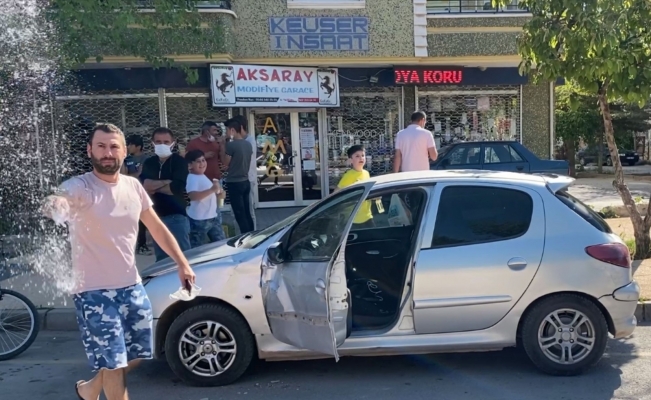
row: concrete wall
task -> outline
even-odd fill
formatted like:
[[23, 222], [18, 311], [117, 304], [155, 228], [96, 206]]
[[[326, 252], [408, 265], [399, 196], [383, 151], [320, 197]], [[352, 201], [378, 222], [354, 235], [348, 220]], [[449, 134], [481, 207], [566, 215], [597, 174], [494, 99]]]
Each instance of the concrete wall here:
[[[238, 18], [234, 23], [235, 40], [236, 44], [233, 55], [237, 58], [315, 58], [330, 57], [337, 58], [360, 57], [413, 57], [414, 52], [413, 5], [411, 1], [399, 0], [367, 0], [365, 9], [334, 10], [288, 9], [286, 0], [234, 0], [233, 5], [233, 11], [237, 14]], [[284, 16], [364, 16], [369, 18], [369, 51], [271, 51], [269, 36], [269, 17], [283, 17]]]

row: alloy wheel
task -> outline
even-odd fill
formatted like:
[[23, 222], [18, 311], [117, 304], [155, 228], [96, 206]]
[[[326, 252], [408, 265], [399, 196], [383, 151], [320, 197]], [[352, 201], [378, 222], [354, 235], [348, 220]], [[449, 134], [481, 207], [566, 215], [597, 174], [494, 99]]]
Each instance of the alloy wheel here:
[[578, 363], [587, 357], [593, 349], [596, 339], [596, 335], [594, 326], [592, 322], [585, 314], [573, 309], [559, 309], [547, 315], [540, 325], [538, 333], [538, 343], [545, 356], [556, 363], [566, 365], [572, 365]]
[[203, 377], [213, 377], [221, 374], [228, 370], [232, 365], [235, 359], [237, 352], [237, 345], [234, 336], [230, 330], [222, 324], [212, 321], [201, 321], [190, 326], [183, 333], [179, 342], [179, 357], [184, 367], [194, 374]]

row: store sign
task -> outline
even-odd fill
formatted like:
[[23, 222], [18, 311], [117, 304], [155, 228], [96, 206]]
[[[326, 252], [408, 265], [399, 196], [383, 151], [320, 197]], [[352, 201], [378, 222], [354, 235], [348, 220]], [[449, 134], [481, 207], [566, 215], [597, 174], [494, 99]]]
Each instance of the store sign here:
[[220, 65], [210, 64], [211, 94], [213, 107], [336, 107], [340, 105], [339, 96], [338, 69], [334, 68], [324, 69], [301, 67], [290, 67], [247, 65]]
[[445, 85], [458, 85], [463, 83], [464, 72], [462, 68], [441, 69], [433, 68], [394, 68], [395, 78], [395, 84], [402, 84], [427, 85], [434, 85], [438, 84]]
[[270, 47], [272, 51], [369, 51], [369, 19], [365, 17], [269, 17]]

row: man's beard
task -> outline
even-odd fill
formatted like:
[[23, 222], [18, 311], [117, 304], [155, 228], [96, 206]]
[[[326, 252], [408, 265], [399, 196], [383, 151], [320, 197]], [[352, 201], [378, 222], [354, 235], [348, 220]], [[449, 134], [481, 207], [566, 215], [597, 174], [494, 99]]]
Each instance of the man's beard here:
[[[117, 173], [121, 168], [121, 163], [118, 159], [112, 158], [107, 158], [99, 159], [91, 156], [91, 160], [93, 167], [97, 173], [105, 175], [113, 175]], [[109, 160], [115, 163], [107, 165], [102, 164], [102, 160]]]

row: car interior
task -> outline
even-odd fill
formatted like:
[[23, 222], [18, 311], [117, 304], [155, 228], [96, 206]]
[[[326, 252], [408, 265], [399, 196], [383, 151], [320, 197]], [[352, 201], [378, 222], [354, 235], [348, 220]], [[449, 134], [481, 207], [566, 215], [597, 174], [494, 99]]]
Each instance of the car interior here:
[[375, 227], [357, 227], [353, 224], [348, 236], [345, 250], [347, 283], [350, 292], [351, 310], [349, 314], [349, 332], [373, 331], [391, 328], [396, 322], [400, 312], [400, 306], [408, 270], [409, 263], [414, 250], [415, 242], [427, 196], [424, 190], [414, 188], [400, 192], [392, 191], [386, 194], [371, 194], [369, 199]]

